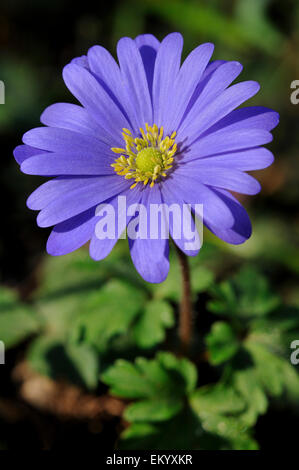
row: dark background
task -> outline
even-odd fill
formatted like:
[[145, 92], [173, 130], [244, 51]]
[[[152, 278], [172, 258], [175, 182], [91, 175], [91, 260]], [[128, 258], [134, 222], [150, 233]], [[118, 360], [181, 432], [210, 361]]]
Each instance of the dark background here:
[[[117, 40], [122, 36], [135, 36], [149, 31], [161, 39], [171, 31], [180, 31], [185, 39], [184, 54], [200, 43], [210, 41], [215, 43], [214, 59], [239, 60], [245, 67], [240, 78], [258, 80], [261, 85], [261, 91], [251, 104], [259, 103], [279, 111], [282, 120], [274, 135], [274, 141], [270, 146], [276, 157], [276, 163], [269, 169], [257, 173], [263, 187], [261, 194], [251, 200], [242, 198], [253, 220], [257, 235], [237, 253], [245, 259], [252, 256], [262, 265], [286, 300], [299, 305], [298, 283], [299, 259], [298, 236], [299, 232], [298, 195], [298, 119], [299, 107], [290, 103], [290, 83], [299, 77], [299, 3], [295, 0], [258, 0], [210, 1], [164, 0], [89, 2], [27, 0], [2, 0], [0, 8], [0, 78], [6, 85], [6, 104], [0, 106], [0, 133], [1, 149], [0, 172], [1, 211], [0, 261], [0, 283], [17, 290], [23, 300], [27, 300], [39, 281], [38, 269], [45, 257], [45, 244], [49, 231], [36, 226], [34, 213], [26, 208], [25, 201], [32, 190], [40, 183], [41, 179], [21, 174], [12, 156], [13, 148], [20, 143], [24, 132], [39, 125], [39, 117], [43, 109], [51, 103], [73, 99], [62, 82], [61, 70], [72, 58], [84, 54], [93, 44], [101, 44], [114, 53]], [[15, 396], [16, 386], [10, 375], [23, 351], [23, 345], [9, 352], [8, 361], [0, 391], [5, 400], [0, 402], [0, 411], [6, 424], [0, 427], [0, 437], [4, 436], [9, 446], [39, 447], [76, 445], [77, 441], [86, 446], [98, 446], [98, 429], [91, 429], [86, 422], [64, 421], [51, 414], [43, 414], [24, 404], [4, 401]], [[266, 449], [278, 443], [282, 446], [296, 445], [296, 418], [287, 410], [259, 419], [257, 434]], [[105, 440], [111, 448], [114, 444], [116, 423], [113, 418], [105, 424]], [[288, 428], [286, 433], [279, 431], [279, 440], [276, 431]]]

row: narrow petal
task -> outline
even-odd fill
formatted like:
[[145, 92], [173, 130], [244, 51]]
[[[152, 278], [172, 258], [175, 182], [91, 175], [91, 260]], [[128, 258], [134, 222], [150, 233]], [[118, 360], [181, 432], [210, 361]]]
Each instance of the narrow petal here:
[[151, 98], [152, 98], [152, 91], [154, 71], [155, 63], [157, 54], [160, 44], [156, 37], [150, 34], [143, 34], [145, 35], [140, 35], [135, 38], [135, 42], [140, 52], [142, 59], [143, 63], [148, 84], [148, 86]]
[[132, 102], [135, 113], [135, 119], [134, 123], [135, 129], [143, 127], [146, 122], [151, 123], [153, 115], [152, 110], [152, 106], [148, 84], [144, 67], [140, 52], [134, 40], [127, 38], [123, 38], [118, 42], [117, 49], [117, 53], [121, 71], [122, 82], [128, 99]]
[[[147, 282], [158, 283], [162, 282], [166, 279], [169, 269], [169, 261], [168, 257], [169, 247], [169, 240], [160, 238], [156, 239], [151, 238], [149, 236], [145, 239], [138, 238], [134, 240], [129, 237], [129, 242], [131, 257], [137, 271]], [[148, 236], [150, 233], [150, 220], [149, 213], [151, 204], [162, 204], [161, 193], [157, 184], [154, 188], [144, 191], [141, 203], [146, 206], [148, 215], [147, 219], [148, 227]]]
[[218, 131], [217, 133], [211, 134], [199, 140], [191, 146], [190, 150], [186, 151], [182, 158], [182, 162], [190, 161], [199, 158], [230, 152], [237, 150], [249, 149], [255, 147], [266, 144], [272, 141], [273, 137], [269, 132], [257, 129], [244, 129], [239, 131], [225, 132], [225, 130]]
[[[127, 224], [130, 220], [130, 217], [127, 217], [124, 213], [119, 211], [123, 210], [122, 205], [117, 204], [119, 200], [118, 198], [119, 196], [126, 197], [126, 207], [134, 203], [139, 203], [142, 194], [139, 188], [135, 187], [134, 189], [129, 189], [125, 191], [117, 196], [107, 201], [113, 208], [115, 212], [116, 216], [115, 221], [115, 237], [110, 239], [108, 238], [103, 239], [99, 239], [95, 233], [93, 233], [90, 244], [89, 250], [91, 258], [97, 261], [104, 259], [111, 251], [116, 243], [119, 237], [118, 235], [122, 233], [125, 229]], [[99, 220], [98, 216], [96, 220]]]
[[198, 85], [202, 84], [207, 78], [211, 78], [213, 73], [221, 66], [226, 63], [228, 62], [224, 60], [215, 60], [210, 62], [209, 62], [200, 80]]
[[183, 121], [189, 112], [196, 102], [198, 98], [211, 79], [213, 75], [219, 67], [223, 65], [227, 61], [219, 60], [215, 60], [217, 61], [212, 61], [208, 64], [199, 81], [195, 89], [191, 98], [187, 104], [186, 109], [182, 118], [181, 122], [184, 122]]
[[259, 182], [253, 177], [241, 171], [223, 167], [208, 167], [203, 165], [196, 174], [192, 164], [190, 164], [182, 166], [178, 169], [176, 173], [188, 177], [192, 177], [200, 183], [213, 187], [222, 188], [243, 194], [254, 195], [258, 193], [261, 189]]
[[27, 201], [27, 205], [29, 209], [36, 210], [41, 210], [52, 202], [70, 192], [78, 188], [84, 187], [89, 184], [90, 180], [94, 179], [88, 176], [82, 177], [76, 177], [64, 176], [62, 177], [58, 177], [48, 181], [40, 186], [28, 197]]
[[226, 62], [214, 65], [214, 68], [210, 69], [214, 72], [206, 73], [206, 77], [200, 82], [196, 91], [197, 98], [192, 108], [188, 107], [189, 113], [185, 113], [180, 126], [180, 135], [184, 138], [186, 131], [198, 118], [204, 112], [206, 107], [222, 94], [227, 87], [238, 77], [242, 70], [242, 66], [239, 62], [234, 61]]
[[227, 153], [217, 156], [212, 156], [200, 158], [185, 164], [191, 164], [194, 172], [200, 172], [202, 168], [224, 167], [236, 170], [246, 171], [250, 171], [263, 169], [271, 165], [274, 160], [273, 154], [267, 149], [263, 147], [258, 147], [252, 149]]
[[192, 177], [174, 173], [173, 177], [168, 179], [163, 182], [163, 186], [169, 186], [169, 189], [176, 193], [178, 200], [181, 200], [188, 204], [194, 205], [199, 204], [203, 204], [203, 217], [205, 223], [215, 223], [219, 226], [222, 226], [226, 228], [231, 228], [234, 223], [234, 218], [228, 206], [223, 201], [215, 190], [200, 183]]
[[204, 135], [207, 135], [218, 131], [219, 130], [233, 131], [252, 128], [255, 129], [261, 129], [269, 131], [276, 127], [279, 121], [279, 114], [272, 110], [264, 107], [256, 106], [246, 107], [240, 109], [236, 109], [230, 113], [225, 117], [219, 121], [205, 132]]
[[191, 98], [201, 78], [212, 55], [214, 49], [214, 45], [210, 43], [206, 43], [199, 46], [190, 53], [182, 65], [174, 83], [174, 90], [167, 116], [164, 124], [165, 128], [170, 130], [170, 132], [177, 129], [180, 122], [186, 109], [187, 105]]
[[220, 225], [206, 224], [208, 229], [218, 237], [224, 241], [228, 243], [236, 245], [244, 243], [251, 235], [252, 231], [251, 223], [248, 215], [246, 211], [242, 206], [237, 199], [233, 197], [230, 193], [224, 190], [217, 190], [218, 195], [222, 198], [223, 202], [229, 207], [234, 217], [235, 222], [232, 228], [228, 229], [223, 227]]
[[74, 64], [68, 64], [63, 71], [63, 77], [66, 84], [71, 92], [88, 111], [89, 111], [96, 121], [107, 134], [107, 139], [110, 135], [111, 146], [121, 144], [121, 137], [120, 130], [129, 126], [128, 121], [118, 107], [92, 74], [82, 67]]
[[31, 130], [24, 134], [23, 139], [24, 143], [43, 150], [73, 155], [74, 156], [86, 155], [91, 157], [96, 154], [109, 160], [113, 160], [114, 158], [113, 154], [109, 146], [93, 137], [65, 129], [46, 127], [39, 127]]
[[97, 219], [95, 216], [95, 207], [90, 209], [55, 226], [50, 235], [47, 242], [47, 251], [50, 255], [55, 256], [65, 255], [78, 249], [90, 240], [94, 232], [95, 226]]
[[172, 33], [165, 37], [161, 44], [157, 54], [153, 82], [153, 97], [154, 121], [159, 127], [164, 125], [168, 115], [170, 102], [173, 100], [173, 96], [174, 82], [180, 69], [181, 56], [183, 45], [183, 39], [180, 33]]
[[85, 185], [68, 192], [56, 199], [44, 208], [39, 214], [37, 218], [37, 222], [40, 227], [46, 227], [57, 224], [77, 215], [113, 196], [118, 194], [127, 188], [130, 183], [124, 179], [121, 179], [117, 176], [104, 176], [91, 178]]
[[[199, 115], [193, 117], [193, 121], [191, 123], [189, 120], [191, 115], [198, 105], [196, 104], [192, 109], [188, 117], [183, 124], [184, 128], [179, 132], [180, 139], [188, 138], [190, 143], [195, 141], [208, 129], [222, 118], [228, 114], [234, 109], [239, 106], [257, 93], [260, 87], [258, 83], [253, 81], [248, 81], [239, 83], [230, 87], [208, 105], [202, 109]], [[186, 122], [189, 121], [189, 123], [188, 127], [186, 127]]]
[[[96, 45], [89, 49], [88, 56], [91, 72], [95, 75], [100, 84], [125, 116], [131, 125], [134, 120], [134, 112], [133, 103], [129, 100], [123, 84], [121, 73], [119, 66], [112, 56], [104, 47]], [[118, 132], [122, 132], [120, 128]]]
[[[105, 137], [106, 133], [102, 133], [102, 129], [95, 121], [85, 108], [71, 103], [57, 103], [49, 106], [42, 114], [40, 120], [45, 126], [56, 127], [66, 129], [92, 137], [105, 142]], [[108, 145], [109, 141], [105, 143]]]
[[90, 70], [89, 67], [88, 59], [86, 55], [81, 55], [83, 56], [77, 57], [71, 60], [71, 63], [82, 67], [89, 71]]
[[75, 175], [82, 176], [89, 175], [93, 176], [100, 175], [111, 175], [114, 171], [110, 164], [110, 160], [106, 158], [101, 158], [101, 156], [96, 154], [92, 155], [86, 155], [82, 154], [81, 156], [60, 153], [56, 152], [57, 153], [47, 153], [34, 156], [24, 161], [21, 166], [21, 170], [26, 174], [46, 176], [69, 175]]
[[[169, 187], [162, 184], [161, 189], [163, 201], [167, 206], [169, 210], [173, 204], [174, 205], [178, 206], [180, 210], [180, 217], [171, 216], [171, 211], [169, 211], [169, 228], [170, 234], [172, 238], [178, 247], [188, 256], [195, 256], [199, 253], [200, 246], [195, 249], [189, 249], [190, 241], [194, 241], [187, 237], [190, 235], [186, 233], [186, 228], [189, 227], [189, 230], [193, 233], [198, 233], [194, 236], [197, 238], [198, 243], [200, 243], [199, 235], [196, 228], [195, 223], [190, 210], [185, 202], [181, 200], [178, 200], [177, 194], [173, 192]], [[181, 236], [177, 236], [178, 233]]]
[[25, 160], [31, 157], [40, 153], [40, 149], [35, 148], [27, 145], [19, 145], [14, 149], [13, 153], [14, 157], [17, 162], [17, 163], [21, 165]]

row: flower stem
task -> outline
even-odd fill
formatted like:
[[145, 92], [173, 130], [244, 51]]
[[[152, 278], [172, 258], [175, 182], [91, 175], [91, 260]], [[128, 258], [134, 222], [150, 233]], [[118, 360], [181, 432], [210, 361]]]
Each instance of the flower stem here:
[[190, 269], [187, 256], [176, 246], [181, 269], [182, 281], [182, 296], [180, 306], [179, 329], [180, 348], [180, 352], [185, 355], [188, 355], [190, 348], [192, 336], [192, 311], [191, 292]]

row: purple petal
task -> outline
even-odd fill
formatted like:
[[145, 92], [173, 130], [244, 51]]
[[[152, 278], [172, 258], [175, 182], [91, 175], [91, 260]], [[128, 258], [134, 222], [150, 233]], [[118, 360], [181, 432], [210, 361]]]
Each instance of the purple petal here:
[[270, 132], [257, 129], [244, 129], [239, 131], [226, 132], [225, 130], [218, 131], [217, 133], [211, 134], [199, 140], [191, 146], [190, 150], [187, 150], [182, 159], [182, 162], [188, 162], [192, 160], [213, 155], [230, 152], [237, 150], [241, 150], [259, 146], [271, 142], [273, 138]]
[[172, 131], [177, 129], [185, 111], [188, 103], [193, 95], [194, 91], [204, 72], [214, 50], [214, 45], [210, 43], [206, 43], [199, 46], [190, 53], [182, 65], [174, 83], [174, 90], [166, 120], [164, 123], [165, 128]]
[[197, 99], [190, 111], [190, 104], [189, 104], [183, 118], [181, 126], [179, 127], [180, 131], [180, 135], [184, 138], [189, 127], [197, 121], [198, 117], [204, 114], [205, 108], [218, 98], [224, 91], [238, 76], [242, 70], [242, 65], [238, 62], [232, 61], [230, 62], [221, 63], [217, 68], [211, 73], [207, 74], [205, 79], [200, 82], [197, 90]]
[[40, 153], [40, 149], [35, 148], [27, 145], [19, 145], [14, 149], [13, 154], [15, 159], [20, 165], [27, 159], [31, 157]]
[[[192, 161], [191, 164], [194, 172], [200, 172], [204, 166], [209, 168], [218, 167], [222, 167], [234, 169], [234, 170], [249, 171], [264, 169], [272, 164], [274, 160], [273, 154], [267, 149], [263, 147], [258, 147], [252, 149], [223, 154], [218, 156], [212, 156], [200, 158]], [[187, 166], [190, 163], [186, 163]]]
[[114, 156], [109, 146], [93, 137], [64, 129], [48, 127], [39, 127], [31, 130], [24, 134], [23, 138], [23, 142], [28, 145], [44, 150], [78, 156], [84, 155], [92, 157], [95, 153], [96, 154], [111, 161], [114, 160]]
[[118, 107], [101, 86], [93, 75], [83, 68], [73, 64], [68, 64], [63, 71], [63, 77], [67, 87], [68, 87], [71, 92], [79, 101], [92, 115], [96, 121], [103, 129], [107, 134], [107, 138], [110, 136], [111, 145], [117, 146], [122, 142], [121, 135], [121, 129], [129, 126], [129, 123]]
[[[119, 219], [118, 216], [119, 212], [118, 201], [118, 196], [126, 196], [126, 203], [127, 207], [131, 204], [135, 203], [139, 203], [141, 196], [141, 191], [136, 187], [133, 189], [129, 189], [125, 191], [120, 195], [107, 201], [114, 208], [116, 216], [115, 227], [115, 238], [109, 239], [110, 238], [100, 239], [96, 236], [96, 233], [93, 233], [90, 244], [89, 250], [91, 258], [97, 261], [104, 259], [111, 251], [116, 243], [118, 239], [118, 234], [122, 234], [126, 227], [127, 223], [130, 219], [123, 215], [123, 212]], [[96, 218], [99, 220], [99, 217]]]
[[[183, 39], [180, 33], [172, 33], [165, 37], [162, 42], [158, 51], [155, 64], [155, 68], [153, 82], [153, 99], [154, 121], [159, 127], [163, 125], [167, 118], [170, 104], [173, 99], [174, 82], [179, 71], [183, 44]], [[166, 128], [166, 133], [169, 131]]]
[[29, 209], [36, 210], [40, 210], [67, 193], [74, 190], [78, 188], [85, 187], [93, 178], [86, 176], [81, 178], [77, 177], [63, 176], [65, 177], [58, 177], [49, 181], [48, 181], [40, 186], [31, 194], [27, 200], [27, 205]]
[[206, 80], [208, 77], [211, 78], [212, 74], [222, 65], [228, 62], [224, 60], [215, 60], [210, 62], [209, 63], [204, 72], [198, 85], [202, 84], [202, 82]]
[[37, 222], [40, 227], [46, 227], [57, 224], [77, 215], [113, 196], [118, 194], [127, 188], [130, 183], [126, 180], [116, 175], [114, 176], [104, 176], [91, 178], [83, 185], [60, 196], [44, 208], [39, 214], [37, 218]]
[[149, 34], [143, 34], [145, 35], [140, 35], [135, 38], [135, 42], [140, 52], [142, 59], [144, 67], [150, 93], [151, 98], [152, 96], [152, 90], [154, 71], [156, 57], [158, 49], [159, 49], [160, 43], [153, 35]]
[[[196, 227], [190, 210], [183, 209], [183, 205], [185, 204], [185, 207], [189, 207], [183, 202], [185, 201], [178, 200], [177, 194], [171, 191], [169, 187], [163, 184], [161, 186], [161, 190], [164, 204], [166, 204], [169, 209], [174, 204], [179, 206], [181, 215], [180, 220], [175, 217], [169, 217], [169, 231], [172, 238], [178, 247], [188, 256], [195, 256], [198, 254], [200, 247], [194, 250], [186, 249], [187, 244], [189, 244], [191, 240], [187, 238], [184, 228], [189, 227], [193, 234], [195, 233]], [[181, 234], [181, 237], [177, 237], [176, 234]]]
[[234, 198], [231, 194], [224, 190], [217, 190], [218, 195], [222, 198], [224, 203], [229, 207], [231, 211], [234, 216], [235, 222], [232, 228], [228, 229], [224, 228], [220, 225], [206, 224], [208, 229], [218, 237], [228, 243], [236, 245], [243, 243], [251, 236], [252, 230], [251, 223], [248, 214], [236, 198]]
[[91, 71], [96, 77], [100, 84], [126, 117], [131, 125], [134, 120], [134, 112], [133, 105], [128, 98], [122, 82], [121, 72], [117, 63], [109, 52], [103, 46], [94, 46], [88, 50], [88, 57]]
[[[166, 279], [169, 269], [169, 261], [168, 257], [169, 247], [169, 240], [160, 238], [154, 239], [149, 237], [145, 239], [140, 238], [133, 240], [129, 237], [129, 242], [131, 257], [137, 271], [147, 282], [156, 283], [162, 282]], [[150, 204], [162, 204], [161, 194], [158, 185], [143, 192], [141, 203], [145, 205], [149, 214]], [[149, 220], [148, 216], [148, 234], [150, 229]]]
[[153, 115], [151, 99], [144, 67], [140, 52], [135, 42], [130, 38], [123, 38], [118, 42], [117, 49], [117, 53], [121, 71], [122, 82], [124, 89], [127, 94], [127, 99], [132, 102], [133, 107], [135, 114], [135, 119], [133, 124], [136, 129], [143, 127], [146, 122], [151, 123]]
[[95, 215], [95, 207], [82, 213], [55, 226], [50, 235], [47, 242], [47, 251], [50, 255], [55, 256], [65, 255], [78, 249], [90, 240], [94, 231], [97, 218]]
[[206, 68], [194, 91], [194, 92], [186, 107], [182, 120], [183, 123], [183, 121], [189, 112], [190, 110], [196, 102], [198, 98], [201, 94], [203, 90], [211, 79], [216, 70], [221, 66], [227, 62], [222, 60], [217, 60], [215, 61], [211, 61]]
[[203, 204], [203, 218], [206, 223], [215, 223], [226, 228], [231, 228], [234, 223], [233, 215], [228, 207], [219, 196], [217, 192], [212, 188], [210, 188], [198, 182], [198, 180], [192, 177], [188, 177], [177, 173], [176, 171], [171, 178], [169, 178], [163, 182], [163, 191], [165, 186], [168, 186], [171, 191], [176, 193], [178, 201], [182, 200], [186, 203], [191, 205], [198, 204]]
[[[74, 104], [66, 103], [57, 103], [47, 107], [42, 114], [40, 119], [43, 124], [47, 126], [71, 130], [97, 139], [105, 142], [105, 132], [102, 136], [102, 129], [94, 120], [85, 108]], [[109, 144], [108, 140], [107, 144]]]
[[246, 107], [232, 111], [231, 113], [219, 121], [205, 132], [204, 135], [207, 135], [223, 129], [233, 131], [237, 130], [255, 128], [270, 131], [275, 127], [276, 127], [279, 121], [279, 114], [273, 110], [263, 107], [255, 106], [250, 107]]
[[83, 56], [77, 57], [71, 60], [71, 63], [82, 67], [86, 69], [87, 70], [89, 70], [89, 66], [88, 59], [86, 55], [81, 55]]
[[102, 158], [101, 155], [73, 155], [60, 153], [49, 153], [37, 155], [26, 160], [21, 166], [21, 171], [27, 174], [45, 176], [68, 175], [76, 175], [81, 176], [90, 175], [94, 176], [99, 175], [110, 175], [114, 173], [109, 160], [106, 158]]
[[209, 166], [205, 163], [199, 170], [198, 174], [195, 174], [194, 169], [192, 164], [185, 165], [178, 168], [176, 173], [185, 176], [191, 176], [201, 183], [206, 185], [225, 189], [243, 194], [254, 195], [258, 193], [261, 189], [259, 182], [253, 177], [241, 171], [223, 167], [213, 167]]
[[[257, 93], [259, 89], [259, 83], [252, 81], [248, 81], [239, 83], [230, 87], [208, 105], [202, 109], [199, 115], [193, 116], [192, 123], [189, 116], [193, 115], [193, 111], [197, 108], [197, 104], [193, 107], [188, 116], [185, 120], [179, 134], [180, 139], [183, 140], [187, 138], [190, 143], [196, 141], [202, 133], [208, 129], [222, 118], [228, 114], [234, 109], [239, 106]], [[218, 72], [219, 68], [214, 75]], [[186, 124], [188, 121], [189, 125]]]

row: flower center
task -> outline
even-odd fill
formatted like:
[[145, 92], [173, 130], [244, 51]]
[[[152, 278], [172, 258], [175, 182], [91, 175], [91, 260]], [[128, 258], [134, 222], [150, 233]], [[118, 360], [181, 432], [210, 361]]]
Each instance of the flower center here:
[[173, 157], [177, 149], [177, 145], [174, 139], [177, 132], [173, 132], [170, 136], [163, 137], [163, 127], [159, 128], [155, 123], [151, 128], [146, 122], [145, 129], [140, 128], [141, 137], [133, 137], [131, 131], [124, 129], [122, 134], [125, 142], [125, 148], [110, 148], [114, 153], [121, 154], [111, 166], [117, 174], [123, 176], [127, 179], [133, 179], [134, 183], [130, 186], [133, 188], [141, 181], [145, 187], [150, 180], [150, 187], [153, 187], [157, 179], [162, 178], [167, 176], [167, 172], [173, 167]]
[[149, 147], [144, 149], [143, 149], [139, 152], [138, 153], [136, 159], [136, 165], [138, 169], [142, 172], [146, 173], [147, 172], [154, 173], [156, 167], [158, 166], [162, 168], [163, 167], [163, 163], [162, 152], [158, 149], [153, 147]]

